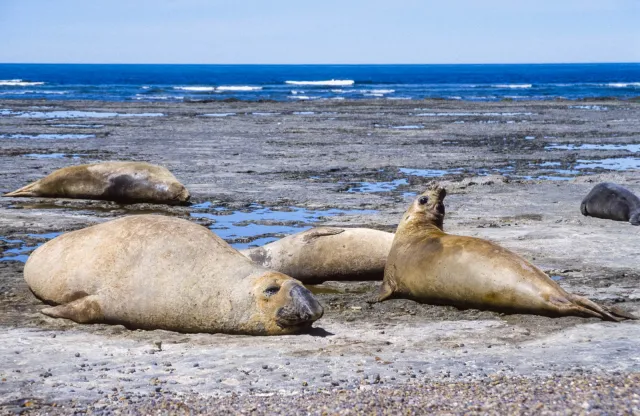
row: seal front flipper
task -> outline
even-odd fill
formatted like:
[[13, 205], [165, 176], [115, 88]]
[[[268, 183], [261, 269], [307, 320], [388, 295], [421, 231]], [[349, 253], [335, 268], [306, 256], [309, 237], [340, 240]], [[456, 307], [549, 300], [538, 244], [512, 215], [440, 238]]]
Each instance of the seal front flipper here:
[[12, 192], [7, 193], [2, 196], [6, 197], [31, 197], [38, 196], [39, 185], [39, 181], [35, 181], [27, 185]]
[[308, 231], [304, 233], [303, 241], [306, 243], [312, 241], [312, 240], [320, 237], [327, 236], [336, 235], [344, 232], [345, 230], [341, 228], [333, 227], [322, 227], [320, 228], [315, 228]]
[[95, 295], [90, 295], [73, 301], [69, 303], [49, 308], [43, 309], [41, 312], [46, 315], [55, 318], [62, 318], [69, 319], [77, 323], [93, 323], [102, 322], [104, 319], [99, 297]]
[[397, 288], [397, 284], [395, 278], [395, 271], [396, 267], [395, 264], [390, 268], [386, 267], [383, 282], [372, 301], [368, 301], [371, 303], [381, 302], [390, 298], [393, 296]]

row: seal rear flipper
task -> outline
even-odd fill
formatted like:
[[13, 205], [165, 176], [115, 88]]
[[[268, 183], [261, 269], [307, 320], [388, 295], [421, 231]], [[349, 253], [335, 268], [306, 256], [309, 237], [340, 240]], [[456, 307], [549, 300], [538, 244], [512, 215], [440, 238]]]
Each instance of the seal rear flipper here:
[[608, 320], [618, 322], [628, 319], [636, 319], [638, 318], [616, 307], [608, 309], [597, 304], [589, 299], [580, 296], [572, 295], [571, 300], [575, 306], [588, 315], [600, 318], [604, 320]]
[[62, 318], [69, 319], [78, 323], [95, 323], [104, 321], [104, 316], [100, 305], [98, 296], [94, 295], [90, 295], [76, 300], [66, 304], [60, 305], [50, 308], [43, 309], [41, 312], [46, 315], [55, 318]]
[[37, 191], [39, 181], [36, 181], [16, 190], [12, 192], [7, 193], [2, 196], [6, 197], [31, 197], [38, 196]]

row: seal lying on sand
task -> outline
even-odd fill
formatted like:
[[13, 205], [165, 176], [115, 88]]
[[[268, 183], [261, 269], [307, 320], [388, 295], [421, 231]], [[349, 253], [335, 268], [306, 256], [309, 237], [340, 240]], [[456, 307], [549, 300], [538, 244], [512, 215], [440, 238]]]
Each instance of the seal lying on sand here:
[[102, 163], [78, 165], [56, 170], [44, 178], [4, 195], [8, 197], [39, 197], [105, 200], [127, 203], [142, 202], [176, 204], [185, 203], [190, 197], [188, 190], [164, 167], [142, 162], [106, 162]]
[[348, 228], [320, 227], [289, 236], [261, 247], [244, 250], [241, 253], [260, 265], [289, 275], [307, 284], [318, 283], [329, 280], [337, 281], [372, 280], [382, 280], [386, 262], [394, 237], [392, 233], [362, 228]]
[[627, 189], [617, 184], [604, 182], [596, 185], [584, 199], [581, 204], [580, 210], [583, 215], [588, 216], [619, 221], [628, 221], [633, 225], [640, 225], [640, 198]]
[[308, 327], [323, 315], [323, 308], [309, 291], [297, 280], [254, 264], [206, 228], [182, 219], [153, 215], [139, 215], [126, 217], [65, 234], [46, 243], [33, 252], [25, 265], [24, 276], [33, 293], [47, 303], [60, 305], [42, 310], [45, 315], [70, 319], [79, 323], [109, 323], [122, 324], [131, 328], [164, 329], [182, 332], [216, 332], [261, 335], [271, 335], [295, 333]]
[[378, 294], [378, 302], [393, 297], [411, 298], [425, 303], [451, 305], [460, 307], [554, 316], [565, 315], [575, 315], [616, 321], [634, 317], [622, 311], [606, 309], [585, 298], [568, 293], [539, 269], [517, 255], [491, 242], [477, 238], [447, 234], [442, 230], [445, 211], [443, 201], [447, 191], [436, 185], [415, 199], [403, 217], [398, 227], [385, 270], [384, 280]]

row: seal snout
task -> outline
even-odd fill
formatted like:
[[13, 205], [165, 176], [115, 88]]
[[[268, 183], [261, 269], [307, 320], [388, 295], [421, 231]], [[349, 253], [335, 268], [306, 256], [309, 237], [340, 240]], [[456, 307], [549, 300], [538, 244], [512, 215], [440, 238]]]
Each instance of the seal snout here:
[[309, 290], [300, 285], [296, 284], [289, 290], [289, 300], [285, 306], [278, 309], [276, 314], [278, 326], [285, 327], [298, 326], [302, 324], [310, 324], [323, 316], [324, 310], [321, 304], [315, 298]]

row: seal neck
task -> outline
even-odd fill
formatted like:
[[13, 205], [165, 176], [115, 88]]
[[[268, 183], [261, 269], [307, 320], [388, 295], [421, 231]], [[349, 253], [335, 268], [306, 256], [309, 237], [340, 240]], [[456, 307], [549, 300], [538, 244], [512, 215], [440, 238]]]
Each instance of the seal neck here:
[[397, 233], [404, 234], [419, 234], [423, 236], [426, 235], [437, 237], [445, 234], [443, 227], [443, 217], [432, 219], [427, 218], [423, 215], [418, 214], [414, 214], [407, 212], [403, 217], [398, 227]]

